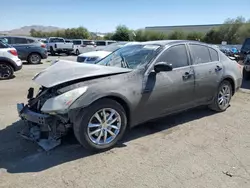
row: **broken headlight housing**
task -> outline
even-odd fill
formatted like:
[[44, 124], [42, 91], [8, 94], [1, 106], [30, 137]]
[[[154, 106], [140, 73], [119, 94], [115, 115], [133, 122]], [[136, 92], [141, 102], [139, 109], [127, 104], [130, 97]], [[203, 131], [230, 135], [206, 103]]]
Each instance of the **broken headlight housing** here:
[[62, 94], [48, 99], [43, 105], [41, 109], [42, 112], [47, 113], [53, 114], [54, 113], [64, 114], [71, 105], [83, 94], [87, 91], [87, 86], [82, 87], [78, 88], [66, 92]]

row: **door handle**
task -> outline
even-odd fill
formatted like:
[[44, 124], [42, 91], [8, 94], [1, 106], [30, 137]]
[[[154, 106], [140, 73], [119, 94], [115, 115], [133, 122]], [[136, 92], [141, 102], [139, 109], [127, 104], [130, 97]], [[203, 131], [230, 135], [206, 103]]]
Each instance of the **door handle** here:
[[190, 72], [185, 72], [183, 76], [183, 79], [187, 79], [191, 77], [191, 76], [195, 74]]
[[221, 68], [218, 64], [215, 69], [216, 73], [217, 72], [222, 70], [222, 66]]

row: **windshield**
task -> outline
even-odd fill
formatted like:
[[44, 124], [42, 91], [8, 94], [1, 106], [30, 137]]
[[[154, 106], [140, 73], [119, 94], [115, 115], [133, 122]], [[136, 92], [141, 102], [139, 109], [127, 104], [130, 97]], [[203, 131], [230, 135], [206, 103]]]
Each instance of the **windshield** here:
[[140, 65], [146, 64], [153, 59], [157, 52], [160, 47], [159, 45], [130, 45], [119, 49], [114, 52], [98, 62], [97, 64], [101, 65], [112, 66], [134, 69], [138, 67]]

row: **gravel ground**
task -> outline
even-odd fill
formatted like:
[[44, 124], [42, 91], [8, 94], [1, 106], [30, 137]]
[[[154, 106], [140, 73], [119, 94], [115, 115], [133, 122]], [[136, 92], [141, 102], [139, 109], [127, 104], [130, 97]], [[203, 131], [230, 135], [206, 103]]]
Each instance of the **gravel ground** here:
[[[223, 113], [214, 113], [204, 108], [195, 109], [178, 115], [170, 116], [156, 122], [142, 125], [132, 129], [122, 142], [115, 148], [107, 152], [96, 154], [90, 153], [82, 148], [77, 142], [72, 135], [65, 139], [62, 145], [49, 152], [44, 152], [35, 144], [22, 139], [17, 133], [22, 129], [23, 124], [18, 118], [16, 110], [16, 103], [26, 101], [27, 90], [32, 84], [31, 77], [49, 65], [46, 60], [42, 65], [24, 65], [23, 69], [17, 73], [14, 79], [0, 82], [0, 183], [0, 187], [40, 188], [89, 187], [139, 187], [200, 188], [250, 188], [250, 131], [249, 127], [250, 117], [250, 83], [243, 83], [244, 88], [234, 96], [229, 109]], [[76, 59], [70, 56], [59, 58]]]

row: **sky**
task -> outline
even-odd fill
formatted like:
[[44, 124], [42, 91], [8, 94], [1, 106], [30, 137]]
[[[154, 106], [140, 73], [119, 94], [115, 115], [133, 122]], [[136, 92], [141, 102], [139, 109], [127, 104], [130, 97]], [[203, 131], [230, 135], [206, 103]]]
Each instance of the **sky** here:
[[0, 5], [0, 31], [15, 29], [23, 26], [36, 25], [53, 26], [67, 28], [82, 26], [86, 27], [89, 31], [96, 32], [110, 32], [114, 31], [117, 25], [125, 25], [132, 29], [136, 29], [143, 28], [147, 26], [161, 26], [184, 25], [217, 24], [222, 23], [225, 19], [240, 16], [250, 19], [250, 0], [242, 0], [238, 1], [232, 0], [210, 0], [208, 1], [196, 0], [114, 0], [1, 0]]

